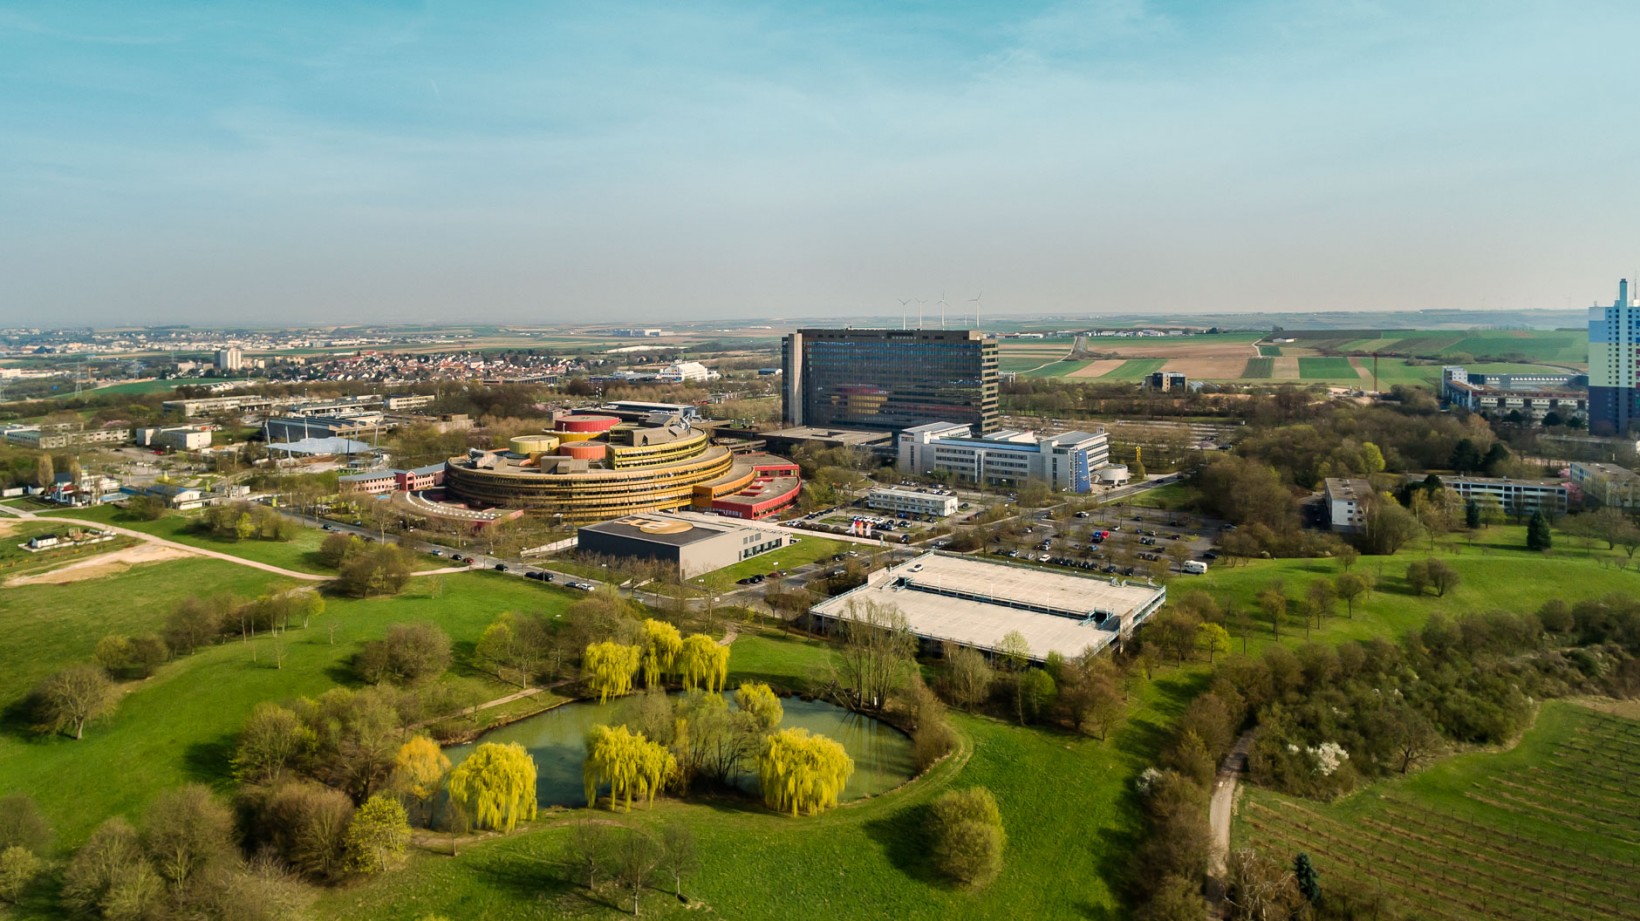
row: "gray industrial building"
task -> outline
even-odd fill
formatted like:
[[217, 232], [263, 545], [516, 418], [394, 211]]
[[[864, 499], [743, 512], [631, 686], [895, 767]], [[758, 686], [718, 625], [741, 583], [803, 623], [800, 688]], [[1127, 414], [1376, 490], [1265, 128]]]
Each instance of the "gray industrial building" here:
[[656, 514], [635, 514], [604, 522], [581, 526], [577, 532], [577, 549], [581, 552], [628, 559], [658, 560], [677, 565], [685, 579], [717, 570], [785, 545], [790, 538], [781, 532], [724, 521], [705, 521], [695, 516]]

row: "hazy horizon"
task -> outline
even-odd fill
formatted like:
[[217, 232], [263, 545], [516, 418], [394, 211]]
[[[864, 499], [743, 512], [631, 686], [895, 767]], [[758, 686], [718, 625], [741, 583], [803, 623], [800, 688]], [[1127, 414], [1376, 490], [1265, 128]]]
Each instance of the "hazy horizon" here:
[[1234, 4], [1140, 2], [673, 5], [652, 3], [459, 6], [425, 3], [170, 6], [25, 0], [0, 8], [0, 74], [9, 92], [0, 108], [0, 326], [279, 325], [467, 322], [527, 324], [899, 317], [901, 298], [922, 298], [926, 325], [943, 290], [952, 327], [983, 290], [983, 316], [1153, 314], [1156, 321], [1203, 314], [1573, 309], [1609, 300], [1640, 259], [1628, 227], [1640, 201], [1630, 165], [1637, 133], [1621, 36], [1640, 23], [1640, 9], [1624, 4], [1281, 2]]

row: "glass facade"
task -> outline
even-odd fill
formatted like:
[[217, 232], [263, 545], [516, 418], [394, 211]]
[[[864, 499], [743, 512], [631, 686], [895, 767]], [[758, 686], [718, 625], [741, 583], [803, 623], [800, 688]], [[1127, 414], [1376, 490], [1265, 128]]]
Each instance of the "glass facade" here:
[[785, 339], [784, 366], [786, 370], [785, 417], [789, 423], [813, 426], [901, 429], [936, 421], [968, 424], [977, 434], [993, 431], [997, 424], [998, 383], [996, 342], [975, 330], [801, 330]]

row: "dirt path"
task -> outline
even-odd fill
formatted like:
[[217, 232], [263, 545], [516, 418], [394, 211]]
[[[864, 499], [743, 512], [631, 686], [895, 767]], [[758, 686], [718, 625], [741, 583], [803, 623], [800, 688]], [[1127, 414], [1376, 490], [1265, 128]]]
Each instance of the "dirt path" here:
[[151, 544], [142, 544], [102, 554], [38, 573], [13, 577], [4, 584], [9, 587], [37, 584], [67, 584], [122, 573], [137, 565], [180, 558], [186, 555], [170, 547]]
[[331, 577], [295, 571], [217, 551], [210, 550], [161, 538], [147, 533], [109, 524], [91, 523], [88, 526], [132, 537], [154, 545], [169, 547], [184, 553], [212, 558], [265, 571], [290, 578], [312, 582], [330, 581]]
[[[1241, 775], [1246, 772], [1248, 755], [1253, 739], [1253, 732], [1249, 731], [1239, 738], [1221, 766], [1217, 776], [1210, 803], [1211, 851], [1209, 865], [1209, 893], [1215, 906], [1222, 900], [1230, 845], [1230, 834], [1236, 793]], [[1218, 917], [1219, 913], [1216, 906], [1212, 917]]]

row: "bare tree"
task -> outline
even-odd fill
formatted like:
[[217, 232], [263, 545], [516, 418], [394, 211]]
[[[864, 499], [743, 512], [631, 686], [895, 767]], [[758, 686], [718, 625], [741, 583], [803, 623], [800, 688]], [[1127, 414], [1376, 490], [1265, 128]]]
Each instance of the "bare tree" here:
[[891, 605], [865, 602], [849, 604], [845, 617], [838, 620], [833, 634], [842, 647], [836, 665], [838, 682], [850, 697], [850, 705], [856, 709], [880, 709], [885, 706], [890, 695], [902, 685], [913, 662], [917, 641], [910, 631], [904, 614]]

